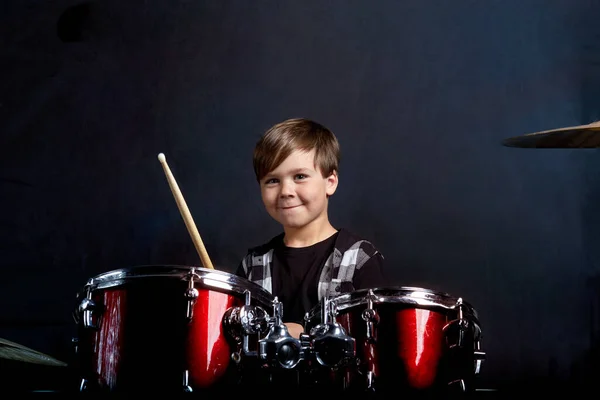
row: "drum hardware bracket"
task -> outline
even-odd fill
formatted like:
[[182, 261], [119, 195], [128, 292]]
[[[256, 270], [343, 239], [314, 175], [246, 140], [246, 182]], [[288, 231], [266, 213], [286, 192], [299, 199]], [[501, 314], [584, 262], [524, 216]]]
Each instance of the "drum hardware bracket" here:
[[369, 289], [367, 295], [367, 305], [365, 309], [361, 315], [362, 319], [366, 322], [366, 339], [368, 343], [377, 343], [377, 336], [376, 327], [380, 321], [380, 317], [374, 307], [374, 302], [373, 299], [377, 298], [374, 294], [372, 289]]
[[237, 365], [239, 365], [242, 359], [242, 357], [240, 353], [240, 351], [236, 351], [231, 354], [231, 360]]
[[186, 308], [186, 316], [188, 323], [192, 321], [193, 317], [193, 312], [194, 306], [199, 296], [199, 291], [195, 287], [195, 283], [194, 279], [196, 276], [194, 267], [192, 267], [186, 276], [188, 282], [188, 286], [184, 294], [185, 298], [187, 299]]
[[356, 356], [356, 346], [355, 339], [347, 334], [343, 327], [338, 322], [331, 322], [333, 323], [318, 325], [310, 332], [313, 337], [312, 344], [312, 351], [318, 363], [323, 366], [328, 367], [334, 367], [344, 365], [350, 360], [354, 360]]
[[189, 384], [189, 370], [185, 369], [183, 373], [183, 392], [186, 393], [192, 393], [193, 391], [192, 387]]
[[[474, 351], [474, 356], [475, 362], [474, 371], [475, 375], [481, 374], [480, 373], [482, 364], [486, 357], [486, 353], [478, 349]], [[478, 341], [478, 346], [476, 347], [479, 347], [479, 343]]]
[[368, 371], [366, 375], [366, 390], [369, 391], [375, 391], [375, 373], [372, 371]]
[[[450, 344], [448, 349], [460, 349], [464, 347], [465, 343], [465, 336], [469, 329], [470, 325], [468, 320], [464, 318], [464, 310], [463, 312], [464, 303], [462, 298], [458, 298], [456, 302], [456, 307], [458, 310], [458, 318], [455, 319], [449, 322], [442, 328], [445, 333], [451, 327], [458, 326], [458, 337], [456, 343]], [[477, 375], [480, 373], [482, 364], [486, 357], [486, 353], [480, 350], [480, 341], [481, 331], [478, 325], [474, 324], [474, 328], [476, 332], [474, 339], [475, 343], [474, 344], [475, 348], [473, 353], [474, 357], [474, 374]], [[459, 379], [463, 388], [464, 388], [464, 382]], [[453, 381], [452, 384], [459, 381]]]
[[475, 360], [474, 372], [476, 376], [480, 373], [483, 361], [486, 359], [486, 352], [481, 350], [481, 330], [479, 326], [475, 324], [476, 331], [475, 340], [474, 361]]
[[78, 313], [83, 322], [82, 323], [85, 328], [98, 329], [100, 324], [100, 316], [98, 316], [98, 320], [94, 322], [94, 313], [98, 311], [99, 313], [100, 307], [92, 300], [91, 281], [86, 287], [86, 296], [80, 303], [78, 307]]
[[445, 325], [442, 329], [445, 332], [452, 327], [458, 327], [458, 337], [456, 342], [449, 345], [449, 349], [457, 348], [461, 348], [464, 346], [465, 336], [466, 332], [468, 331], [469, 325], [468, 321], [464, 317], [463, 309], [464, 305], [462, 298], [458, 298], [455, 306], [458, 310], [458, 318], [452, 320]]
[[305, 357], [305, 352], [307, 349], [303, 348], [301, 340], [293, 337], [289, 332], [282, 320], [283, 314], [283, 306], [276, 296], [273, 301], [273, 316], [270, 322], [270, 327], [268, 332], [264, 338], [259, 340], [259, 355], [262, 361], [266, 361], [269, 366], [280, 367], [286, 369], [291, 369], [296, 367]]
[[463, 392], [466, 392], [466, 387], [465, 383], [463, 379], [456, 379], [458, 380], [454, 380], [448, 383], [448, 386], [453, 387], [455, 387], [457, 384], [459, 389], [459, 390]]
[[266, 337], [259, 341], [260, 353], [260, 358], [264, 361], [266, 361], [269, 366], [280, 367], [284, 369], [294, 369], [304, 358], [304, 350], [299, 339], [292, 337], [289, 333], [285, 324], [273, 325]]
[[337, 308], [335, 303], [326, 297], [327, 298], [324, 298], [321, 304], [322, 308], [323, 318], [323, 324], [326, 325], [330, 323], [330, 320], [334, 322], [337, 315]]
[[225, 328], [228, 334], [236, 343], [241, 344], [242, 348], [238, 351], [232, 353], [231, 358], [237, 365], [242, 361], [242, 354], [245, 356], [259, 356], [256, 350], [250, 350], [249, 335], [259, 334], [263, 334], [267, 331], [269, 320], [267, 313], [263, 308], [251, 304], [252, 298], [249, 290], [244, 291], [245, 300], [244, 305], [239, 307], [231, 307], [225, 312], [222, 320]]
[[251, 305], [251, 292], [246, 289], [244, 293], [245, 297], [245, 304], [239, 311], [240, 322], [243, 330], [246, 335], [259, 334], [263, 334], [267, 332], [269, 322], [269, 318], [266, 311], [260, 307]]
[[355, 339], [347, 334], [344, 328], [336, 321], [337, 311], [337, 307], [334, 301], [324, 297], [321, 303], [321, 310], [323, 318], [323, 323], [317, 325], [310, 330], [311, 343], [309, 351], [319, 364], [325, 367], [333, 368], [347, 364], [349, 360], [355, 360], [356, 354], [356, 346]]
[[[372, 289], [369, 289], [366, 296], [367, 303], [365, 308], [361, 314], [361, 317], [366, 323], [365, 344], [372, 350], [369, 351], [376, 351], [373, 346], [377, 344], [377, 327], [380, 321], [380, 317], [374, 306], [374, 300], [376, 297]], [[367, 362], [369, 370], [366, 373], [366, 389], [369, 391], [375, 391], [375, 383], [376, 375], [373, 370], [374, 366], [369, 362]]]
[[79, 338], [77, 337], [73, 337], [71, 340], [72, 345], [73, 347], [73, 351], [76, 356], [78, 353]]

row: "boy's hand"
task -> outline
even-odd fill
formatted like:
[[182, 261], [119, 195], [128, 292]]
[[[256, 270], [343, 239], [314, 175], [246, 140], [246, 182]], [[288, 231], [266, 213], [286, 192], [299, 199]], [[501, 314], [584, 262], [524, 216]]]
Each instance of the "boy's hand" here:
[[304, 330], [303, 326], [297, 323], [287, 322], [288, 323], [284, 323], [284, 324], [287, 328], [291, 336], [295, 338], [299, 338], [300, 334], [304, 332]]

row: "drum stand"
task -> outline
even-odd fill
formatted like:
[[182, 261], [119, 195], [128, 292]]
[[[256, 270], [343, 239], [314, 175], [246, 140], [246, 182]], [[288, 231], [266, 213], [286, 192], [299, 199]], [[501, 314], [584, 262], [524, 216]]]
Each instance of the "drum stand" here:
[[[292, 369], [297, 367], [301, 361], [315, 361], [320, 365], [331, 368], [340, 365], [346, 361], [355, 357], [356, 353], [354, 338], [348, 336], [342, 326], [335, 321], [331, 322], [327, 320], [313, 328], [309, 333], [302, 333], [299, 339], [292, 337], [282, 320], [283, 309], [281, 304], [276, 297], [273, 304], [273, 320], [269, 331], [265, 338], [259, 341], [260, 350], [259, 354], [261, 359], [274, 368]], [[325, 308], [331, 303], [325, 302], [323, 302]]]

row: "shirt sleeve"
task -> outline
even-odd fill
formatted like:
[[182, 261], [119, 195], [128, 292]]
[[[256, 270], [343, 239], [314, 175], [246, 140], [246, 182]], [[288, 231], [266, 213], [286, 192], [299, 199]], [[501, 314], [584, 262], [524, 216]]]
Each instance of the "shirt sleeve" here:
[[240, 261], [234, 275], [241, 277], [245, 279], [248, 279], [247, 273], [246, 270], [247, 270], [246, 263], [247, 256]]
[[384, 258], [382, 254], [377, 251], [373, 256], [368, 259], [360, 268], [356, 270], [353, 279], [353, 285], [356, 290], [364, 289], [385, 287], [389, 285], [389, 283], [386, 279], [384, 268]]

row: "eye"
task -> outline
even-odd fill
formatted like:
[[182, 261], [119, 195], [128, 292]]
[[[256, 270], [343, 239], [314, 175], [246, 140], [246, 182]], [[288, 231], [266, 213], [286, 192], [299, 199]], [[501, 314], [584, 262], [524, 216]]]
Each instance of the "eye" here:
[[296, 179], [301, 180], [306, 179], [308, 176], [304, 174], [297, 174], [295, 177]]
[[266, 179], [264, 182], [265, 185], [271, 185], [276, 183], [279, 181], [275, 178], [268, 178], [270, 179]]

